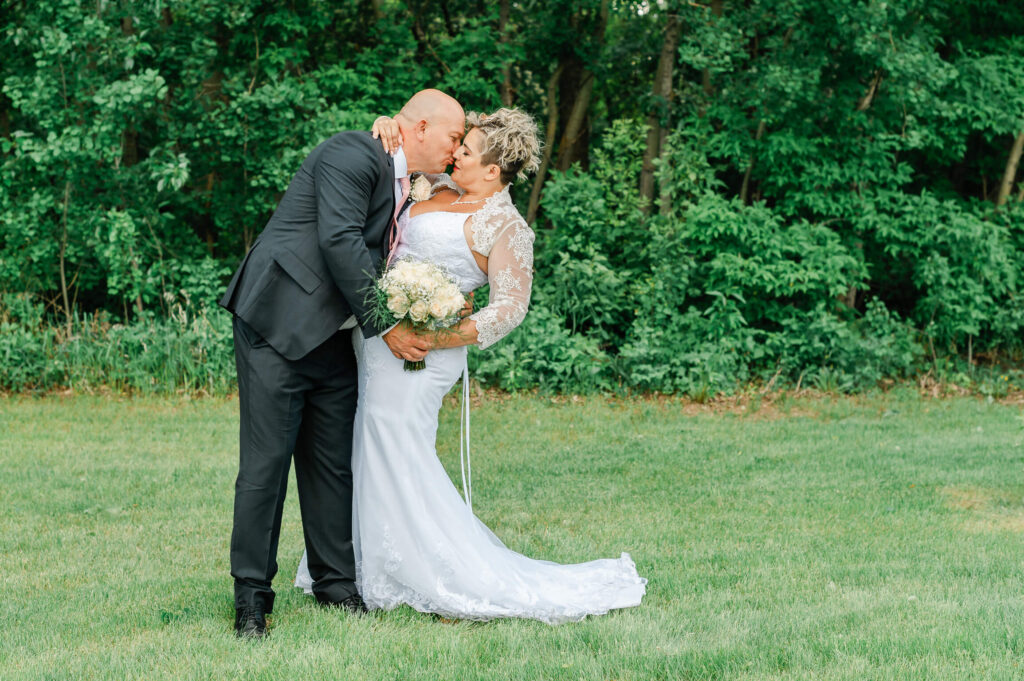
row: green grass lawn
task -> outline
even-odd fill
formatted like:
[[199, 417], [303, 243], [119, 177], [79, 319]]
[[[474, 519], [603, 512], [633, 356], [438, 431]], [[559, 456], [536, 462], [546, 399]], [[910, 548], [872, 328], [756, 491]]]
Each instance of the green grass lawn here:
[[[643, 606], [556, 628], [535, 622], [450, 623], [406, 609], [360, 617], [320, 610], [289, 584], [303, 548], [294, 485], [286, 507], [272, 636], [264, 642], [240, 642], [232, 636], [233, 607], [228, 552], [236, 456], [237, 402], [79, 397], [0, 400], [0, 679], [620, 679], [1024, 679], [1024, 415], [1021, 408], [965, 398], [935, 401], [898, 391], [868, 398], [785, 399], [759, 409], [710, 413], [671, 401], [554, 400], [531, 396], [484, 400], [473, 412], [474, 508], [515, 551], [567, 563], [630, 552], [649, 583]], [[453, 402], [444, 412], [439, 446], [448, 470], [458, 475], [457, 409]]]

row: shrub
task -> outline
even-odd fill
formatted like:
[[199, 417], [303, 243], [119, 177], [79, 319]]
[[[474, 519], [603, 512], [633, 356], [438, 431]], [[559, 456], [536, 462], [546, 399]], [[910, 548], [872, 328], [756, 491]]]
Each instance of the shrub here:
[[130, 324], [111, 323], [106, 312], [73, 319], [69, 338], [63, 329], [48, 324], [41, 307], [25, 297], [4, 296], [0, 317], [0, 357], [3, 361], [0, 376], [0, 390], [20, 392], [30, 390], [42, 391], [67, 388], [89, 391], [104, 389], [143, 393], [203, 392], [210, 394], [224, 394], [234, 389], [235, 376], [230, 315], [204, 306], [189, 306], [174, 302], [169, 316], [145, 315]]

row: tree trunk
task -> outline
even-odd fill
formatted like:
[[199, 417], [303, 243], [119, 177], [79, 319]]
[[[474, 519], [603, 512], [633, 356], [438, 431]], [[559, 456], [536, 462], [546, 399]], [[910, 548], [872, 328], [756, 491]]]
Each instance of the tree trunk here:
[[136, 165], [139, 157], [138, 150], [138, 134], [130, 124], [124, 131], [122, 137], [122, 153], [120, 161], [120, 166], [125, 167], [130, 167]]
[[1006, 166], [996, 202], [996, 206], [1003, 206], [1006, 202], [1011, 192], [1013, 186], [1021, 156], [1024, 151], [1024, 131], [1021, 131], [1017, 136], [1012, 147]]
[[[586, 156], [586, 121], [594, 83], [594, 73], [588, 69], [577, 48], [561, 54], [558, 66], [549, 81], [547, 94], [548, 110], [548, 125], [543, 158], [532, 188], [527, 215], [527, 222], [533, 222], [536, 218], [543, 186], [548, 168], [552, 165], [554, 154], [554, 139], [560, 120], [564, 129], [558, 145], [557, 169], [566, 170], [577, 160]], [[575, 30], [582, 15], [575, 14], [568, 18], [579, 40], [584, 39], [589, 32], [593, 41], [589, 46], [596, 52], [600, 49], [608, 22], [610, 0], [601, 0], [596, 22], [593, 29], [587, 31]]]
[[[588, 62], [575, 51], [562, 62], [567, 66], [563, 72], [561, 90], [574, 93], [573, 98], [561, 97], [563, 119], [565, 128], [559, 142], [557, 168], [566, 171], [576, 160], [586, 160], [588, 148], [586, 136], [589, 127], [587, 123], [590, 103], [593, 91], [595, 75], [588, 67]], [[591, 46], [595, 54], [592, 61], [597, 61], [597, 54], [603, 42], [609, 16], [609, 0], [602, 0], [600, 5], [598, 19], [591, 35], [593, 42]]]
[[595, 75], [591, 71], [584, 69], [565, 129], [559, 143], [559, 150], [558, 169], [563, 171], [568, 169], [577, 158], [572, 149], [576, 144], [583, 130], [583, 125], [589, 106], [592, 94]]
[[450, 37], [454, 37], [456, 33], [451, 17], [446, 0], [440, 0], [440, 4], [447, 33]]
[[647, 144], [643, 158], [640, 182], [640, 196], [646, 199], [643, 213], [648, 214], [653, 203], [655, 188], [654, 175], [655, 171], [654, 160], [660, 156], [664, 129], [661, 123], [667, 119], [669, 105], [672, 99], [673, 91], [672, 85], [675, 56], [679, 40], [681, 27], [678, 16], [670, 13], [666, 22], [665, 35], [656, 72], [653, 89], [653, 107], [648, 117]]
[[547, 88], [547, 98], [548, 120], [544, 140], [544, 146], [542, 160], [536, 174], [531, 192], [526, 219], [528, 224], [532, 224], [536, 217], [541, 191], [552, 156], [553, 150], [552, 142], [557, 131], [558, 114], [557, 97], [557, 85], [563, 68], [560, 64], [555, 70], [549, 80]]
[[[750, 194], [750, 182], [755, 161], [755, 154], [752, 152], [745, 170], [741, 188], [740, 197], [741, 201], [745, 204], [749, 204]], [[766, 130], [766, 119], [762, 118], [759, 122], [755, 137], [755, 149], [757, 143], [763, 136]], [[796, 27], [791, 26], [786, 31], [783, 37], [783, 49], [788, 48]], [[759, 191], [754, 194], [759, 197]], [[752, 56], [757, 57], [756, 52]]]
[[[511, 63], [508, 58], [508, 55], [503, 54], [504, 58], [502, 65], [502, 82], [500, 88], [501, 100], [504, 107], [512, 107], [514, 99], [512, 91], [511, 74]], [[510, 0], [501, 0], [499, 12], [499, 22], [498, 27], [500, 49], [502, 53], [506, 49], [509, 42], [508, 30], [508, 25], [510, 14]]]
[[[130, 167], [135, 165], [138, 161], [138, 133], [134, 129], [130, 121], [122, 133], [122, 154], [118, 165], [125, 167]], [[127, 16], [123, 18], [121, 23], [123, 35], [130, 36], [135, 34], [135, 30], [132, 17]]]
[[9, 99], [0, 92], [0, 134], [5, 138], [10, 138], [11, 131], [10, 128], [10, 107], [11, 103]]
[[[747, 204], [748, 202], [750, 180], [754, 163], [754, 155], [752, 154], [745, 171], [741, 189], [740, 198], [742, 203]], [[766, 128], [766, 122], [763, 118], [759, 123], [755, 137], [755, 145], [762, 138]]]
[[[703, 90], [706, 95], [711, 95], [713, 92], [713, 86], [711, 74], [709, 67], [702, 70], [702, 84]], [[716, 17], [723, 17], [723, 0], [712, 0], [710, 7], [713, 15]]]
[[[420, 16], [417, 12], [413, 12], [413, 19], [411, 30], [417, 43], [418, 49], [418, 57], [428, 54], [439, 63], [446, 73], [451, 73], [451, 69], [441, 58], [431, 44], [429, 38], [422, 25]], [[410, 12], [413, 11], [410, 6]]]
[[877, 92], [878, 87], [882, 79], [882, 70], [876, 70], [868, 91], [859, 101], [856, 110], [860, 112], [867, 110], [870, 106]]

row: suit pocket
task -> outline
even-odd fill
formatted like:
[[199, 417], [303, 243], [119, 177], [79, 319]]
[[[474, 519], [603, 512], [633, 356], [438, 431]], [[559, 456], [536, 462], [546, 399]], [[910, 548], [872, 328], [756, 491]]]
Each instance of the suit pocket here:
[[258, 349], [268, 347], [269, 343], [247, 323], [237, 316], [234, 320], [239, 334], [248, 346], [252, 349]]
[[273, 255], [274, 261], [308, 294], [313, 293], [322, 283], [322, 279], [293, 253], [289, 250], [283, 249]]

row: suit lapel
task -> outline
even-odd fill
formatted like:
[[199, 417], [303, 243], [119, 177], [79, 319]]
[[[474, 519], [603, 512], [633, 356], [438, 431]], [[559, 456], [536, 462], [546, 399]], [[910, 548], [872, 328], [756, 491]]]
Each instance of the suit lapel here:
[[394, 161], [393, 157], [385, 152], [385, 167], [384, 178], [390, 191], [391, 199], [391, 211], [390, 215], [393, 216], [395, 212], [395, 207], [394, 188], [395, 180]]

